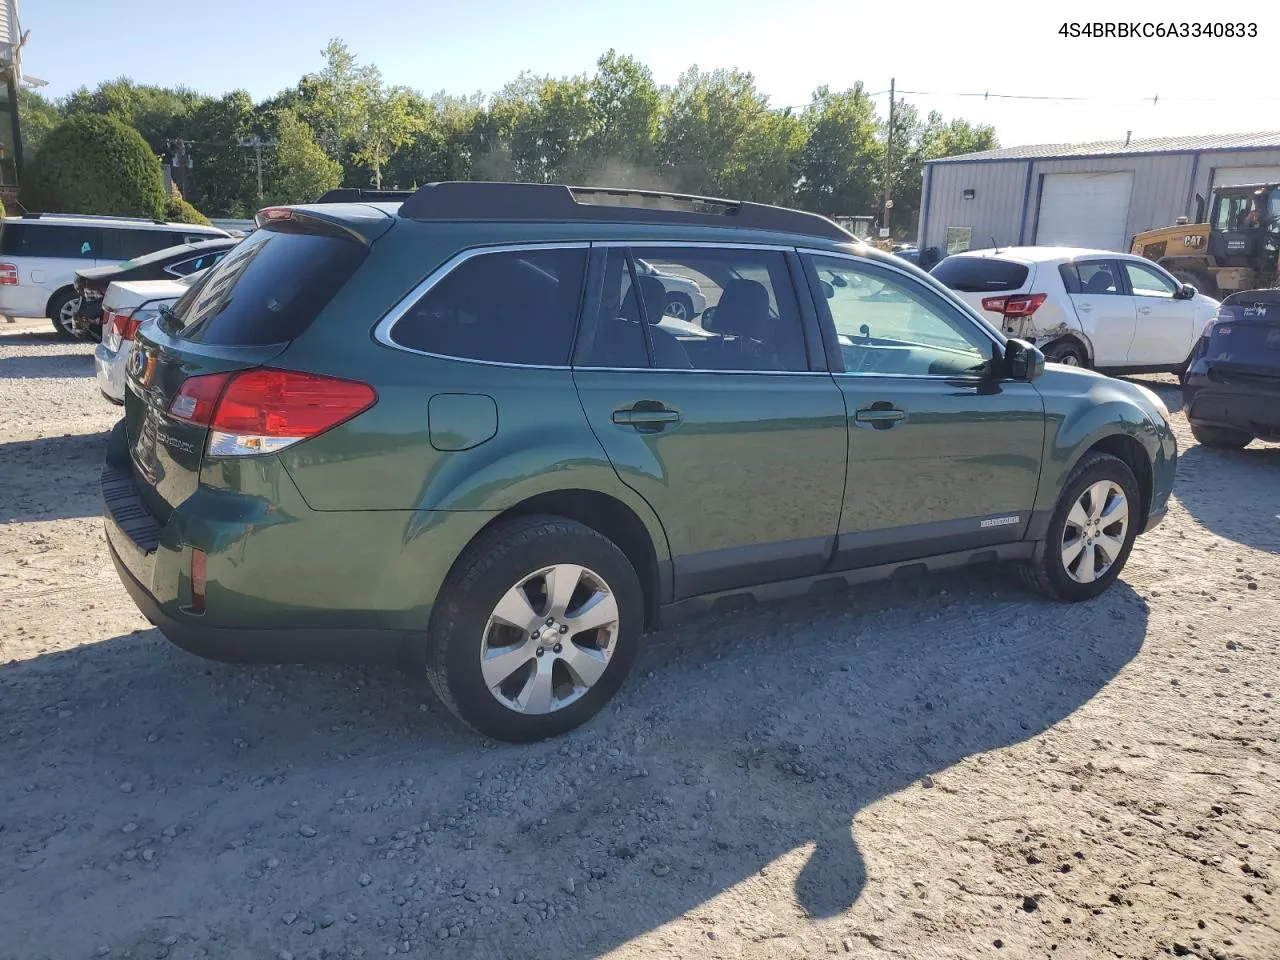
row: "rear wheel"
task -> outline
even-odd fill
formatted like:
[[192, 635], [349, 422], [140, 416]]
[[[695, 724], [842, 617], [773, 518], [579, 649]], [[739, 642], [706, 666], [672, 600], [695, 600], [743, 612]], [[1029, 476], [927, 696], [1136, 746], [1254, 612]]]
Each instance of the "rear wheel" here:
[[48, 314], [60, 339], [67, 340], [77, 339], [74, 330], [74, 320], [76, 312], [80, 305], [81, 300], [73, 288], [68, 287], [57, 292], [50, 301]]
[[619, 547], [589, 527], [554, 516], [531, 516], [504, 521], [483, 534], [464, 553], [447, 580], [433, 614], [423, 658], [426, 675], [439, 698], [462, 721], [492, 738], [512, 742], [529, 742], [564, 733], [586, 722], [608, 702], [623, 682], [637, 654], [643, 622], [643, 596], [636, 573]]
[[1045, 351], [1046, 360], [1069, 366], [1082, 367], [1087, 365], [1087, 356], [1083, 347], [1074, 341], [1066, 340], [1049, 345]]
[[1242, 449], [1254, 439], [1251, 434], [1242, 431], [1221, 427], [1191, 424], [1191, 431], [1199, 443], [1206, 446], [1225, 449]]
[[665, 306], [666, 315], [682, 321], [688, 321], [693, 319], [694, 311], [692, 300], [687, 295], [676, 293], [668, 296]]
[[1132, 470], [1123, 461], [1107, 454], [1095, 452], [1085, 455], [1065, 483], [1050, 523], [1045, 543], [1040, 546], [1037, 556], [1022, 566], [1023, 579], [1034, 589], [1052, 598], [1064, 601], [1080, 601], [1099, 596], [1117, 579], [1130, 554], [1140, 520], [1140, 494]]

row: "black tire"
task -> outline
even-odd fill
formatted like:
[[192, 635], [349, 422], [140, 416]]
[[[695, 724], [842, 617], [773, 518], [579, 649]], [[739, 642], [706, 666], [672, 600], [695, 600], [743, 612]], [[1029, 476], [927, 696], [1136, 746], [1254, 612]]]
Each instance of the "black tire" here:
[[[530, 742], [565, 733], [592, 718], [617, 692], [635, 660], [643, 627], [644, 599], [638, 576], [624, 553], [612, 542], [594, 530], [576, 522], [547, 514], [504, 520], [483, 533], [462, 553], [442, 588], [418, 662], [442, 702], [462, 722], [491, 738], [514, 743]], [[508, 590], [543, 568], [562, 563], [580, 564], [602, 578], [618, 605], [618, 629], [605, 672], [576, 701], [546, 714], [526, 714], [502, 704], [486, 683], [481, 668], [482, 644], [491, 613]]]
[[1065, 340], [1049, 345], [1045, 351], [1046, 360], [1070, 366], [1087, 367], [1088, 362], [1087, 354], [1082, 345], [1075, 341]]
[[1214, 298], [1218, 297], [1217, 285], [1212, 275], [1201, 271], [1177, 271], [1172, 274], [1179, 282], [1189, 284], [1195, 287], [1198, 293]]
[[1191, 429], [1193, 435], [1201, 445], [1223, 449], [1242, 449], [1254, 439], [1250, 433], [1229, 428], [1205, 425], [1197, 425], [1193, 423]]
[[69, 322], [65, 328], [61, 318], [69, 305], [80, 300], [73, 288], [68, 287], [55, 292], [49, 303], [48, 316], [51, 321], [59, 339], [69, 341], [77, 339], [74, 331]]
[[668, 295], [665, 311], [669, 316], [686, 321], [692, 321], [694, 317], [693, 303], [690, 297], [684, 294], [676, 293]]
[[[1063, 487], [1049, 525], [1045, 541], [1039, 545], [1033, 558], [1020, 565], [1020, 572], [1024, 581], [1030, 588], [1051, 598], [1066, 602], [1076, 602], [1091, 599], [1103, 593], [1118, 577], [1128, 559], [1141, 522], [1141, 498], [1137, 482], [1130, 467], [1118, 458], [1099, 452], [1090, 452], [1084, 456], [1072, 471]], [[1072, 577], [1062, 559], [1062, 544], [1069, 514], [1089, 486], [1107, 479], [1121, 487], [1129, 507], [1128, 524], [1122, 546], [1116, 558], [1101, 576], [1089, 583], [1081, 583]]]

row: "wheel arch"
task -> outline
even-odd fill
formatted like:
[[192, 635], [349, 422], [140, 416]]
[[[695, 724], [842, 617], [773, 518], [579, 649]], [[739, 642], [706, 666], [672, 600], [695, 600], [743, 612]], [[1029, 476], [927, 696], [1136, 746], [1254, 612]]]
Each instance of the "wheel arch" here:
[[625, 554], [635, 570], [645, 597], [646, 626], [656, 624], [659, 607], [670, 599], [670, 566], [665, 535], [659, 528], [663, 540], [656, 542], [651, 528], [632, 507], [610, 494], [588, 489], [561, 489], [534, 494], [502, 511], [476, 534], [476, 539], [495, 525], [516, 516], [547, 514], [557, 516], [583, 524], [612, 541]]
[[1047, 356], [1056, 345], [1070, 344], [1079, 347], [1083, 354], [1086, 366], [1091, 367], [1095, 366], [1095, 356], [1091, 342], [1085, 333], [1073, 331], [1054, 337], [1040, 345], [1040, 348]]
[[54, 319], [53, 312], [54, 302], [67, 292], [74, 294], [75, 287], [71, 284], [65, 284], [56, 288], [50, 295], [46, 302], [45, 309], [45, 317], [49, 319]]
[[1081, 453], [1077, 461], [1092, 452], [1107, 454], [1120, 460], [1128, 466], [1137, 480], [1141, 499], [1139, 531], [1145, 526], [1150, 510], [1154, 494], [1154, 473], [1150, 457], [1141, 442], [1131, 435], [1123, 433], [1113, 433], [1099, 439]]

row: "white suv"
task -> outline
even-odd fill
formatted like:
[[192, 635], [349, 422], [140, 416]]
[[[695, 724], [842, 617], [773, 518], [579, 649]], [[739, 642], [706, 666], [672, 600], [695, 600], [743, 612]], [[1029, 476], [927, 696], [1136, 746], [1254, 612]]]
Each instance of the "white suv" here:
[[0, 235], [0, 315], [11, 317], [49, 317], [61, 338], [74, 339], [73, 320], [80, 301], [73, 287], [77, 270], [90, 266], [120, 263], [171, 246], [230, 235], [220, 228], [134, 218], [34, 213], [4, 219]]
[[1048, 359], [1069, 365], [1089, 366], [1117, 372], [1182, 371], [1206, 324], [1217, 315], [1218, 302], [1179, 282], [1163, 268], [1145, 258], [1108, 251], [1072, 248], [1014, 247], [966, 252], [947, 257], [929, 271], [1009, 337], [1026, 339], [1042, 349]]

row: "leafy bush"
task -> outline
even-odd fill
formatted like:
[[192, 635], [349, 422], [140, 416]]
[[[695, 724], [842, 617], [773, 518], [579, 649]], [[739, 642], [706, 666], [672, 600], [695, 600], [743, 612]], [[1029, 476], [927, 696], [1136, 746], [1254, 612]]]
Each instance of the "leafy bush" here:
[[165, 213], [165, 195], [160, 162], [138, 132], [114, 117], [82, 114], [63, 121], [47, 135], [27, 175], [22, 191], [24, 206], [34, 211], [130, 216], [157, 218]]
[[185, 200], [177, 185], [172, 183], [165, 205], [165, 219], [171, 222], [193, 224], [211, 225], [209, 219], [191, 204]]

